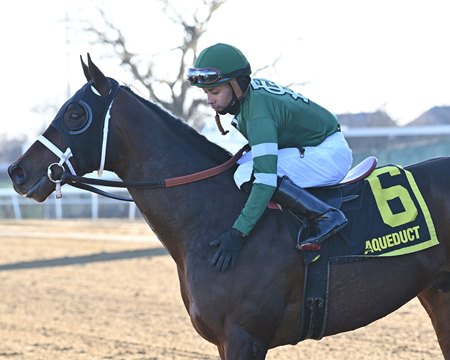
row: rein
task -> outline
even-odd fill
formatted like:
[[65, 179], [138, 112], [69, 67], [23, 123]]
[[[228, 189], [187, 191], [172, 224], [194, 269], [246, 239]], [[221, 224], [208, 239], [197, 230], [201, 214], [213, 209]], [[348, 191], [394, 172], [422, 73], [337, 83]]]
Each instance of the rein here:
[[115, 181], [89, 178], [72, 174], [66, 171], [62, 174], [61, 183], [66, 184], [104, 196], [115, 199], [125, 201], [135, 201], [131, 198], [113, 194], [103, 191], [91, 185], [95, 185], [102, 186], [120, 188], [144, 188], [148, 189], [163, 188], [169, 188], [196, 182], [202, 180], [221, 174], [232, 167], [242, 155], [245, 151], [249, 150], [249, 146], [246, 145], [224, 163], [209, 169], [204, 170], [196, 173], [167, 179], [145, 182]]

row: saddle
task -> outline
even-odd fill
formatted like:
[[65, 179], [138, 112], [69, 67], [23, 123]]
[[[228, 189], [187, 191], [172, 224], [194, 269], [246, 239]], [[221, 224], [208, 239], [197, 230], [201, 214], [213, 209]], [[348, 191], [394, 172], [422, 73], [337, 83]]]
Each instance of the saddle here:
[[[344, 187], [355, 184], [369, 176], [376, 167], [378, 162], [376, 157], [370, 156], [363, 160], [350, 170], [343, 180], [335, 185], [306, 188], [310, 193], [324, 202], [335, 208], [340, 209], [343, 203], [356, 199], [359, 195], [345, 195]], [[316, 223], [305, 217], [295, 215], [287, 211], [285, 215], [292, 233], [297, 240], [297, 246], [301, 251], [314, 250], [320, 249], [320, 244], [314, 243], [308, 243], [307, 239], [317, 231]], [[278, 204], [272, 204], [271, 208], [278, 208]]]
[[348, 197], [344, 198], [342, 195], [342, 187], [356, 183], [364, 179], [370, 175], [376, 167], [378, 162], [377, 158], [371, 155], [359, 163], [348, 172], [344, 179], [335, 185], [315, 187], [306, 189], [318, 198], [336, 208], [340, 208], [343, 202], [352, 200], [355, 197]]
[[378, 161], [375, 156], [370, 156], [365, 159], [359, 163], [347, 173], [347, 174], [344, 178], [338, 185], [344, 185], [354, 183], [365, 178], [370, 175], [371, 172], [376, 168]]
[[[353, 184], [368, 177], [376, 167], [378, 162], [377, 158], [374, 156], [369, 156], [363, 160], [350, 170], [344, 178], [337, 184], [310, 188], [306, 189], [325, 202], [336, 208], [340, 208], [342, 202], [351, 200], [353, 198], [342, 198], [340, 187], [347, 185]], [[280, 209], [279, 205], [274, 202], [270, 202], [268, 207], [272, 209]], [[249, 192], [251, 187], [250, 183], [246, 183], [242, 188], [242, 191]]]

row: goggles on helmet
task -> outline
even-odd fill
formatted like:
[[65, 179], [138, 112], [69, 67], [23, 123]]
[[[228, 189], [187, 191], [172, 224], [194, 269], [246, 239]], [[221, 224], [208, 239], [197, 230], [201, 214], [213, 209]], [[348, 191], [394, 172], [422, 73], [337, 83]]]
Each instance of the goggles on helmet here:
[[206, 85], [214, 84], [223, 78], [223, 74], [220, 70], [212, 68], [189, 68], [187, 76], [188, 81], [193, 85], [195, 84]]
[[220, 70], [215, 68], [210, 67], [200, 68], [189, 68], [188, 71], [187, 78], [191, 85], [198, 85], [200, 86], [205, 85], [209, 85], [225, 83], [240, 76], [247, 75], [251, 73], [250, 64], [247, 64], [244, 68], [233, 71], [229, 73], [225, 74]]

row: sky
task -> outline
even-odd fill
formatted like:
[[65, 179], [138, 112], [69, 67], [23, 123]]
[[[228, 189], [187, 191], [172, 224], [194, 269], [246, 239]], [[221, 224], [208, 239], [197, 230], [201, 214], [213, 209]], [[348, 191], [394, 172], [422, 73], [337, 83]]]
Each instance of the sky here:
[[[401, 125], [410, 122], [433, 106], [450, 105], [450, 22], [448, 18], [450, 3], [446, 0], [229, 0], [216, 13], [198, 47], [203, 48], [217, 42], [231, 43], [242, 50], [255, 70], [261, 68], [280, 56], [277, 68], [258, 74], [281, 84], [294, 84], [294, 89], [337, 114], [383, 110]], [[86, 0], [25, 0], [0, 3], [0, 35], [2, 43], [2, 59], [0, 67], [2, 116], [0, 135], [36, 137], [51, 121], [57, 110], [85, 81], [78, 57], [89, 52], [95, 62], [105, 74], [120, 80], [127, 80], [126, 71], [105, 52], [91, 45], [76, 28], [68, 28], [64, 17], [83, 19], [97, 25], [99, 6], [130, 41], [132, 49], [154, 62], [162, 76], [177, 71], [176, 66], [169, 61], [161, 61], [163, 55], [179, 44], [180, 34], [162, 13], [157, 0], [100, 1]], [[197, 0], [173, 0], [180, 12], [191, 14]]]

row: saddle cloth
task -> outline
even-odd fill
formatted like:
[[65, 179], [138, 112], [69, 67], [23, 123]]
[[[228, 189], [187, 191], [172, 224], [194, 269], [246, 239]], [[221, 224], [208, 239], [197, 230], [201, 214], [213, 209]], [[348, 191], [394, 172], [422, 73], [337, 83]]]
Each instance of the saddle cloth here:
[[344, 202], [341, 209], [349, 219], [348, 225], [341, 231], [340, 236], [335, 237], [332, 241], [337, 240], [342, 250], [338, 252], [343, 256], [369, 257], [376, 256], [393, 256], [406, 254], [425, 249], [437, 245], [438, 241], [432, 219], [425, 201], [411, 173], [399, 166], [389, 165], [374, 170], [370, 176], [363, 181], [343, 188], [343, 195], [353, 197], [352, 201]]

